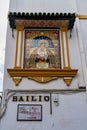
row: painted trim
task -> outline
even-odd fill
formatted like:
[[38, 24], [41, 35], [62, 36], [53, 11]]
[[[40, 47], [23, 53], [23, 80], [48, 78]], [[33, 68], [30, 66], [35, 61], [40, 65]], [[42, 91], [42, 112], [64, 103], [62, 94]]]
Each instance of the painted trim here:
[[87, 19], [87, 15], [84, 15], [76, 14], [76, 18], [77, 17], [80, 19], [85, 19], [83, 20]]

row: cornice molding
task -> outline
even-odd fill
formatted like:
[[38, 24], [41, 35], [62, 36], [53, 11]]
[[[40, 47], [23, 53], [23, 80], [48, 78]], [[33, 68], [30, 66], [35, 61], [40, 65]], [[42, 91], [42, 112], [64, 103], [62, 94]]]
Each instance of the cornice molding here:
[[[50, 25], [46, 23], [48, 21], [49, 24], [50, 22], [49, 23], [50, 20], [53, 21], [54, 24], [51, 26], [51, 28], [53, 27], [54, 29], [54, 27], [59, 29], [62, 26], [67, 26], [67, 28], [70, 29], [72, 29], [75, 21], [76, 16], [75, 13], [45, 13], [47, 12], [41, 13], [42, 12], [38, 13], [30, 13], [26, 12], [28, 13], [22, 12], [23, 13], [19, 12], [9, 12], [8, 16], [9, 22], [10, 27], [13, 29], [17, 28], [15, 27], [20, 25], [23, 26], [25, 27], [23, 28], [32, 28], [30, 27], [34, 28], [37, 27], [35, 28], [40, 28], [45, 27], [50, 28], [50, 26]], [[32, 27], [32, 23], [34, 20], [34, 23], [38, 23], [39, 21], [39, 26], [38, 24], [34, 24]], [[43, 21], [44, 25], [42, 27], [42, 23], [40, 26], [41, 21]], [[59, 25], [57, 24], [61, 23], [64, 22], [63, 25]], [[68, 27], [67, 25], [67, 21], [68, 23]]]

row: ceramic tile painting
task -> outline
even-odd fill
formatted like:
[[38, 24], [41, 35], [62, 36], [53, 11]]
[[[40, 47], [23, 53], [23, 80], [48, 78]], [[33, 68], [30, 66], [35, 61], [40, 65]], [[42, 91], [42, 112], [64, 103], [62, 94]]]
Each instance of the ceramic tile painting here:
[[36, 69], [43, 68], [41, 69], [48, 68], [59, 68], [61, 67], [60, 56], [60, 48], [59, 35], [59, 31], [57, 30], [25, 30], [25, 36], [24, 53], [24, 68], [38, 68]]

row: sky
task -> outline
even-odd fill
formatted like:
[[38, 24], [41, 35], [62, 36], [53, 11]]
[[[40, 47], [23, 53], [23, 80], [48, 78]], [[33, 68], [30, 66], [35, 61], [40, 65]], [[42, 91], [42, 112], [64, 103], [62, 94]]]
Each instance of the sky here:
[[5, 52], [5, 48], [6, 38], [6, 34], [7, 22], [7, 18], [9, 6], [9, 0], [0, 0], [0, 93], [2, 91], [3, 87], [3, 80], [4, 66]]

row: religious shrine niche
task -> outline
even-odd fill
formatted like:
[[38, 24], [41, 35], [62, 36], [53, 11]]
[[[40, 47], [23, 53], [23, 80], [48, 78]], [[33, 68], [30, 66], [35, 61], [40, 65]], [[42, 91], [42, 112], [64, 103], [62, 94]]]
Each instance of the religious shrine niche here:
[[[57, 14], [51, 13], [53, 14], [47, 13], [38, 13], [40, 14], [34, 13], [36, 14], [30, 13], [32, 14], [26, 13], [15, 13], [10, 12], [8, 16], [9, 20], [10, 27], [12, 28], [12, 37], [14, 35], [13, 30], [16, 29], [16, 45], [15, 52], [14, 67], [12, 68], [8, 68], [7, 70], [10, 75], [14, 81], [15, 85], [19, 85], [20, 81], [21, 83], [22, 78], [27, 77], [28, 79], [32, 79], [38, 82], [45, 83], [55, 79], [55, 80], [61, 77], [68, 87], [75, 76], [76, 75], [78, 70], [76, 69], [72, 69], [70, 65], [69, 49], [68, 44], [68, 38], [67, 34], [68, 30], [72, 30], [75, 20], [75, 14], [71, 14], [70, 12], [69, 14], [63, 13], [65, 14], [59, 13], [61, 14], [55, 13]], [[66, 52], [66, 56], [65, 57], [64, 52]], [[65, 37], [65, 43], [64, 40], [64, 35]], [[20, 33], [20, 38], [19, 36]], [[20, 48], [19, 46], [20, 43]]]

